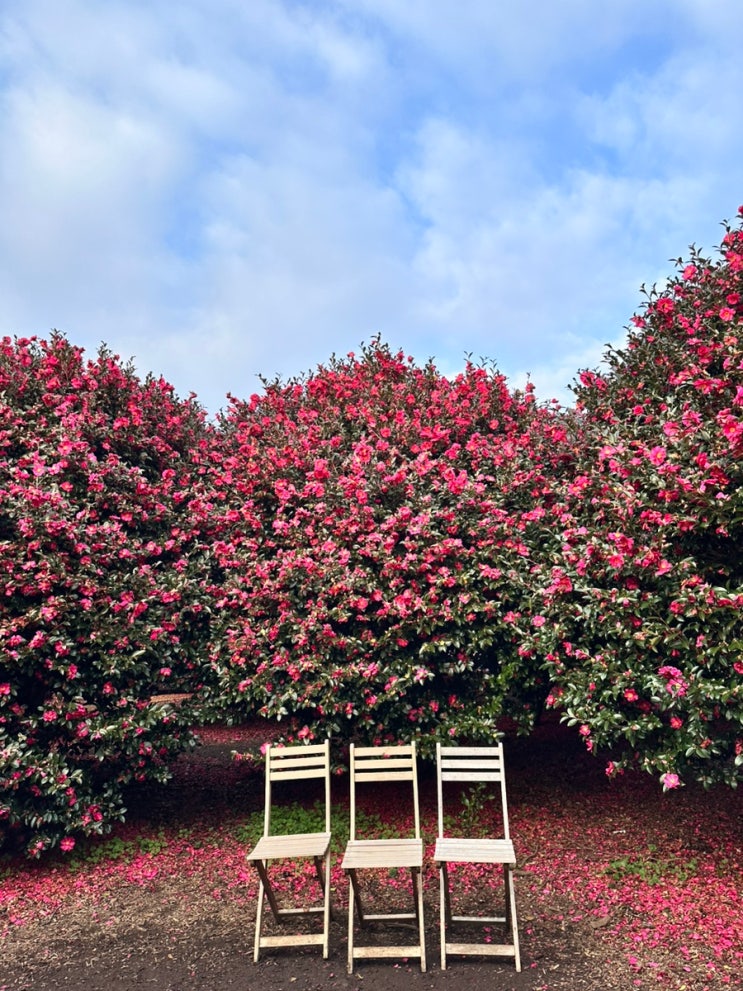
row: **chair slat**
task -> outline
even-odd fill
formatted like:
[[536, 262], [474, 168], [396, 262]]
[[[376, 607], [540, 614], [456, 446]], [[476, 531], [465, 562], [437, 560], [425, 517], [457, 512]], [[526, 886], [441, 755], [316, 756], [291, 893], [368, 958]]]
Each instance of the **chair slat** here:
[[442, 772], [441, 777], [442, 781], [460, 781], [483, 782], [487, 781], [500, 782], [502, 776], [501, 772], [483, 772], [472, 770], [466, 771], [462, 770], [460, 771]]
[[315, 755], [279, 758], [272, 754], [271, 757], [271, 763], [276, 767], [292, 767], [305, 766], [324, 767], [325, 762], [322, 755], [315, 756]]
[[273, 781], [286, 781], [300, 779], [307, 779], [323, 777], [325, 773], [325, 769], [299, 769], [287, 771], [272, 769], [271, 776]]
[[404, 757], [387, 757], [380, 759], [373, 759], [367, 758], [355, 760], [355, 773], [358, 774], [371, 769], [394, 769], [399, 768], [412, 769], [412, 759], [409, 755]]
[[486, 944], [480, 943], [474, 944], [446, 943], [446, 953], [457, 955], [467, 955], [505, 957], [514, 957], [514, 946], [511, 944]]
[[413, 776], [412, 772], [402, 770], [398, 772], [378, 772], [360, 773], [356, 775], [356, 780], [360, 782], [385, 781], [409, 781], [413, 780]]
[[442, 745], [438, 748], [442, 758], [446, 757], [450, 755], [460, 757], [474, 756], [497, 757], [497, 759], [502, 760], [502, 744], [495, 744], [490, 746], [448, 746]]
[[469, 758], [445, 757], [441, 762], [441, 770], [446, 771], [461, 767], [467, 768], [478, 769], [485, 771], [499, 771], [503, 765], [497, 758], [488, 759], [484, 757], [479, 757], [475, 759]]
[[284, 755], [293, 757], [297, 756], [298, 752], [305, 755], [324, 755], [326, 748], [325, 742], [318, 744], [312, 744], [304, 743], [287, 746], [276, 744], [271, 746], [271, 750], [272, 756], [277, 757]]
[[405, 755], [412, 757], [415, 752], [413, 744], [400, 744], [387, 747], [383, 746], [354, 746], [354, 752], [356, 760], [366, 757], [373, 757], [377, 759], [384, 759], [388, 756], [393, 757]]
[[271, 754], [271, 765], [275, 768], [314, 767], [320, 769], [324, 769], [325, 763], [322, 755], [316, 756], [312, 755], [306, 756], [277, 758], [276, 754]]

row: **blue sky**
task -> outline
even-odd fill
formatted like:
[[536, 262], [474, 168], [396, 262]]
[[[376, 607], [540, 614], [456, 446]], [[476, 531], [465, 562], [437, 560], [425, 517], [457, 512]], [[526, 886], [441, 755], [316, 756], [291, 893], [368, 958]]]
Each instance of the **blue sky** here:
[[466, 353], [493, 360], [517, 388], [531, 375], [540, 398], [570, 401], [566, 388], [579, 368], [596, 366], [607, 343], [617, 344], [641, 299], [639, 286], [662, 280], [692, 241], [710, 251], [743, 200], [743, 3], [725, 0], [340, 0], [2, 0], [0, 21], [0, 334], [46, 336], [55, 326], [93, 355], [102, 341], [140, 370], [164, 375], [183, 396], [193, 390], [211, 413], [225, 405], [227, 392], [244, 398], [260, 388], [258, 375], [295, 376], [378, 335], [450, 375], [462, 367]]

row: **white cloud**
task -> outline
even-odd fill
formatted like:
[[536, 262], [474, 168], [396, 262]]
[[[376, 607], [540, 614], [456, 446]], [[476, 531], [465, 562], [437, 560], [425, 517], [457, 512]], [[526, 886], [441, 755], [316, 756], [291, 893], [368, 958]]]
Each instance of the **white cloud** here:
[[325, 0], [181, 0], [110, 0], [6, 0], [0, 23], [0, 332], [44, 333], [54, 325], [92, 351], [103, 338], [114, 350], [168, 377], [183, 394], [194, 388], [212, 410], [223, 404], [225, 392], [250, 393], [260, 373], [296, 374], [379, 333], [421, 360], [434, 356], [443, 371], [457, 371], [466, 353], [490, 358], [522, 384], [526, 371], [555, 394], [620, 331], [639, 302], [638, 285], [660, 279], [691, 240], [711, 245], [740, 201], [738, 103], [743, 81], [736, 43], [743, 27], [743, 7], [720, 0], [595, 5], [595, 0], [537, 1], [496, 11], [490, 0]]

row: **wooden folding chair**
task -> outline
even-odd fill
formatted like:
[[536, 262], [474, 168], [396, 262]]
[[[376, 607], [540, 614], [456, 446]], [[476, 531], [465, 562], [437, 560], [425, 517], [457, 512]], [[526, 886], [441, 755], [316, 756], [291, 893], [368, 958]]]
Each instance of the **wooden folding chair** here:
[[[352, 744], [350, 748], [350, 836], [341, 866], [349, 875], [348, 941], [348, 973], [353, 974], [354, 960], [359, 958], [420, 957], [421, 972], [426, 971], [425, 938], [421, 872], [423, 859], [423, 842], [421, 837], [419, 809], [415, 744], [385, 747], [357, 747]], [[414, 818], [414, 838], [356, 839], [356, 790], [358, 784], [390, 782], [396, 783], [408, 781], [412, 783], [412, 799]], [[407, 869], [411, 871], [413, 890], [413, 911], [388, 914], [370, 914], [365, 911], [361, 896], [358, 871], [381, 868], [388, 870]], [[354, 946], [354, 908], [358, 913], [359, 924], [363, 929], [367, 922], [417, 920], [419, 939], [418, 944], [387, 946]]]
[[[258, 962], [261, 948], [309, 945], [323, 945], [323, 959], [328, 957], [331, 910], [330, 895], [330, 844], [331, 840], [330, 817], [330, 743], [327, 739], [323, 745], [300, 745], [288, 747], [271, 746], [266, 750], [264, 834], [246, 859], [256, 865], [260, 880], [258, 895], [254, 949], [254, 962]], [[325, 832], [271, 835], [272, 786], [275, 782], [324, 778], [325, 804]], [[317, 906], [280, 908], [271, 883], [269, 865], [272, 860], [295, 860], [312, 858], [323, 895], [322, 905]], [[323, 914], [323, 932], [288, 935], [262, 935], [264, 894], [278, 923], [295, 916]]]
[[[434, 851], [434, 861], [438, 864], [440, 873], [440, 900], [441, 968], [447, 969], [447, 953], [459, 955], [485, 955], [513, 957], [517, 971], [521, 970], [513, 875], [516, 860], [509, 830], [502, 743], [492, 747], [446, 747], [437, 744], [438, 835]], [[501, 838], [444, 837], [443, 782], [490, 782], [500, 785], [500, 799], [502, 814], [503, 834]], [[492, 917], [453, 915], [449, 871], [450, 864], [486, 864], [501, 865], [503, 872], [505, 903], [505, 915]], [[466, 943], [447, 941], [447, 927], [451, 929], [452, 923], [505, 924], [510, 936], [509, 943], [472, 942]]]

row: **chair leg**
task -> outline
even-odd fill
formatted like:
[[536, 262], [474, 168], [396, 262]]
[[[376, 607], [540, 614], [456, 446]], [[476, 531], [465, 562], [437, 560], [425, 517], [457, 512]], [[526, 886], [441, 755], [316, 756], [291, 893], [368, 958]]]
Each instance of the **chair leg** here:
[[355, 908], [354, 903], [355, 899], [354, 890], [354, 886], [350, 882], [349, 888], [348, 923], [348, 940], [347, 938], [348, 950], [347, 968], [349, 976], [353, 974], [354, 959], [353, 954], [354, 918], [354, 912]]
[[256, 861], [255, 864], [258, 871], [261, 882], [261, 886], [269, 903], [273, 915], [277, 922], [281, 919], [281, 910], [275, 897], [268, 871], [268, 862]]
[[253, 959], [256, 964], [259, 960], [263, 912], [264, 886], [262, 880], [259, 883], [254, 944], [254, 954]]
[[325, 859], [324, 894], [323, 929], [324, 938], [323, 947], [323, 959], [327, 959], [329, 955], [329, 930], [331, 914], [330, 884], [331, 882], [330, 859], [330, 852], [329, 849]]
[[[317, 878], [321, 890], [323, 890], [327, 887], [326, 880], [329, 876], [330, 870], [330, 856], [329, 851], [324, 858], [314, 858], [314, 864]], [[331, 908], [331, 918], [332, 916], [332, 906]]]
[[511, 931], [512, 940], [514, 948], [514, 958], [516, 971], [521, 972], [521, 966], [518, 928], [516, 912], [513, 872], [510, 866], [505, 867], [507, 879], [507, 907], [506, 912]]
[[362, 900], [360, 888], [355, 870], [349, 870], [350, 888], [352, 892], [358, 916], [358, 920], [360, 928], [364, 928], [366, 924], [364, 905]]
[[412, 869], [414, 893], [416, 897], [416, 913], [418, 921], [421, 958], [421, 972], [426, 973], [425, 927], [421, 871], [417, 869]]
[[503, 880], [503, 889], [505, 908], [505, 924], [508, 931], [512, 930], [512, 908], [510, 895], [509, 874], [509, 868], [507, 864], [502, 864]]
[[446, 956], [446, 932], [450, 914], [449, 897], [449, 883], [447, 866], [443, 861], [440, 865], [439, 877], [440, 883], [440, 943], [441, 969], [445, 971], [447, 967]]

